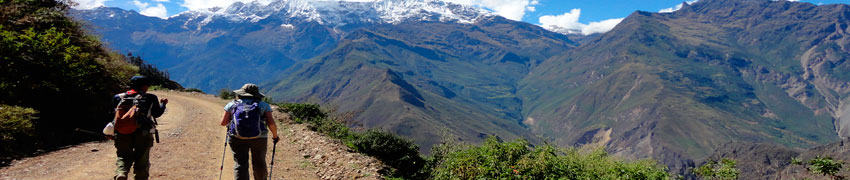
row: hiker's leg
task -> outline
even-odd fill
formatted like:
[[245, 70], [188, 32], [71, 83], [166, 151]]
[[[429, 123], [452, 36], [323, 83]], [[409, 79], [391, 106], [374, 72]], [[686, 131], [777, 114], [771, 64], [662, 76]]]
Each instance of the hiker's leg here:
[[117, 159], [116, 164], [117, 165], [116, 172], [116, 177], [120, 179], [121, 178], [127, 179], [126, 178], [132, 165], [134, 160], [133, 153], [133, 138], [131, 134], [119, 134], [115, 136], [114, 145], [116, 148]]
[[247, 145], [244, 140], [232, 137], [231, 136], [229, 142], [234, 159], [235, 163], [234, 164], [234, 176], [236, 180], [250, 180], [248, 158], [249, 149]]
[[251, 159], [252, 163], [254, 179], [257, 180], [266, 180], [268, 175], [268, 171], [266, 163], [267, 144], [268, 138], [260, 138], [258, 139], [253, 139], [249, 140], [250, 142]]
[[135, 150], [136, 159], [135, 160], [135, 164], [133, 168], [134, 175], [134, 179], [139, 180], [147, 180], [150, 174], [149, 172], [150, 166], [149, 157], [150, 151], [153, 145], [153, 138], [152, 134], [148, 133], [140, 133], [137, 137], [136, 145]]

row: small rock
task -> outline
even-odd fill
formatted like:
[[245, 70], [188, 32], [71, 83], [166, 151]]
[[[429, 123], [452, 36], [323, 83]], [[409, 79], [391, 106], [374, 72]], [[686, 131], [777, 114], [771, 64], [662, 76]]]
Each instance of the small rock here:
[[100, 151], [96, 148], [94, 148], [90, 150], [92, 151], [90, 152], [96, 152]]

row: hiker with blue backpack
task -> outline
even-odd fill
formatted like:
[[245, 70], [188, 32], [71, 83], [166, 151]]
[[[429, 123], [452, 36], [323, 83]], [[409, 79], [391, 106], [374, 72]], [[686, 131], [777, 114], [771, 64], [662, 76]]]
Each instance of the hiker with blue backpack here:
[[246, 180], [250, 179], [248, 167], [249, 155], [253, 169], [253, 175], [255, 180], [261, 180], [268, 179], [268, 170], [266, 164], [266, 159], [268, 135], [270, 130], [274, 144], [279, 140], [277, 129], [272, 113], [272, 107], [267, 103], [262, 101], [264, 95], [259, 92], [259, 87], [254, 84], [246, 84], [240, 89], [233, 91], [238, 96], [235, 100], [227, 104], [224, 108], [225, 112], [220, 125], [228, 127], [228, 137], [227, 144], [230, 144], [235, 163], [234, 168], [234, 175], [236, 180]]
[[130, 89], [126, 92], [115, 95], [112, 100], [113, 114], [113, 121], [108, 124], [104, 130], [104, 134], [110, 139], [114, 139], [114, 146], [116, 147], [117, 159], [116, 163], [117, 167], [116, 174], [112, 179], [124, 180], [128, 179], [128, 174], [132, 165], [134, 174], [134, 179], [139, 180], [148, 179], [150, 165], [149, 158], [154, 139], [154, 135], [157, 133], [156, 128], [155, 118], [159, 117], [164, 113], [168, 99], [159, 99], [156, 95], [147, 93], [150, 84], [150, 80], [143, 76], [135, 76], [130, 79]]

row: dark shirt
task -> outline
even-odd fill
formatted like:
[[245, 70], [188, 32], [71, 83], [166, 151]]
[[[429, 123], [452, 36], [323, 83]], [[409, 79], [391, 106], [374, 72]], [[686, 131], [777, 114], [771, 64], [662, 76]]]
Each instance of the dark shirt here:
[[[150, 111], [151, 117], [156, 118], [160, 117], [164, 112], [166, 108], [165, 104], [159, 104], [159, 99], [155, 94], [142, 93], [142, 98], [143, 102], [138, 105], [141, 109], [146, 109], [150, 106]], [[147, 116], [143, 116], [138, 119], [141, 127], [139, 128], [146, 129], [151, 129], [153, 126], [153, 119]], [[114, 110], [118, 105], [121, 101], [120, 94], [115, 94], [109, 107], [112, 107], [112, 111], [110, 111], [110, 117], [114, 117]], [[155, 102], [157, 104], [151, 104]]]

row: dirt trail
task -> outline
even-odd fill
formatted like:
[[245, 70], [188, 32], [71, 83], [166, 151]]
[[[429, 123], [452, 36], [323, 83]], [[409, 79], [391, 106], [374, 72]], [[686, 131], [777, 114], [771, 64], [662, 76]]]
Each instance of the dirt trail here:
[[[151, 152], [151, 179], [218, 179], [219, 171], [224, 144], [225, 128], [217, 125], [223, 112], [223, 105], [227, 102], [208, 95], [158, 91], [153, 93], [170, 100], [165, 114], [158, 119], [160, 132], [161, 143], [155, 144]], [[0, 179], [109, 179], [114, 175], [115, 163], [115, 149], [112, 141], [87, 143], [35, 157], [15, 161], [11, 165], [0, 170]], [[319, 179], [315, 169], [305, 164], [310, 164], [298, 151], [304, 147], [297, 147], [292, 143], [278, 143], [277, 152], [275, 159], [274, 179]], [[233, 179], [233, 161], [228, 150], [225, 160], [223, 179]], [[286, 129], [292, 125], [280, 124], [280, 136], [292, 137], [291, 131]], [[271, 156], [271, 143], [268, 155]]]

